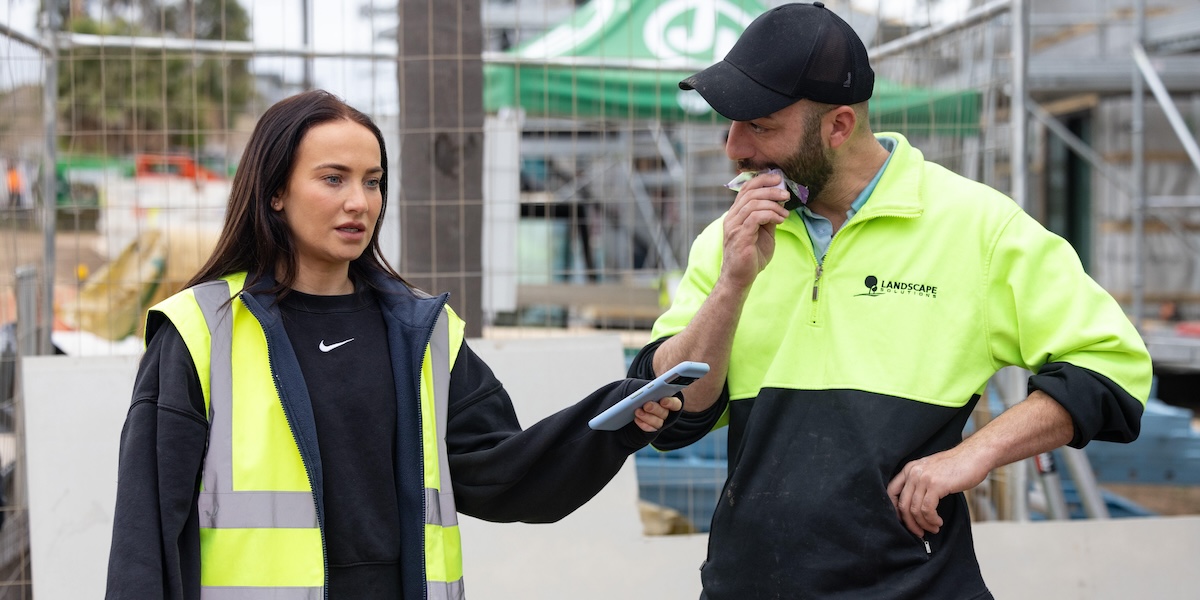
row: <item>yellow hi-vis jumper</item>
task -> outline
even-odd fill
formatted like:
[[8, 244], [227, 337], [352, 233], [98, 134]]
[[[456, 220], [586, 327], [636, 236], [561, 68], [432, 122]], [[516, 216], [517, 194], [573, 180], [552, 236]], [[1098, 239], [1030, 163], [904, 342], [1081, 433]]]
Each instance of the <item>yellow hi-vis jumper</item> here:
[[[245, 272], [192, 287], [151, 308], [173, 322], [188, 348], [199, 375], [210, 427], [198, 501], [202, 598], [206, 600], [240, 599], [315, 600], [324, 598], [328, 572], [323, 529], [323, 506], [312, 480], [316, 441], [310, 413], [288, 408], [288, 380], [299, 375], [282, 369], [254, 300], [242, 294]], [[423, 352], [418, 380], [424, 498], [424, 568], [426, 597], [432, 600], [450, 600], [463, 598], [461, 546], [445, 444], [449, 375], [463, 340], [464, 324], [443, 301]]]

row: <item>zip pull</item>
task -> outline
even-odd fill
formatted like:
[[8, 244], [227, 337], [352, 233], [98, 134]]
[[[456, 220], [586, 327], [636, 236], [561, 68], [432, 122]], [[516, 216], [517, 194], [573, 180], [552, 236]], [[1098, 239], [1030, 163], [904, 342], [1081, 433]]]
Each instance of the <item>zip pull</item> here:
[[922, 538], [922, 542], [925, 548], [927, 555], [931, 555], [932, 553], [931, 546], [929, 542], [924, 538]]
[[819, 281], [822, 274], [823, 269], [822, 264], [818, 264], [816, 268], [815, 276], [812, 294], [812, 300], [815, 301], [818, 299], [818, 291]]

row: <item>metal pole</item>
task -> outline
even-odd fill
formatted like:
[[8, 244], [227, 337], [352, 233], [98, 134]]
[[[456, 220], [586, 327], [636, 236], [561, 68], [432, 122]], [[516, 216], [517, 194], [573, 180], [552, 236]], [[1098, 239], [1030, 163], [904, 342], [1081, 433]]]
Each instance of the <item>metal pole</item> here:
[[1043, 108], [1031, 99], [1027, 99], [1026, 108], [1035, 119], [1049, 130], [1089, 163], [1094, 169], [1125, 194], [1133, 194], [1131, 184], [1120, 175], [1096, 152]]
[[1175, 105], [1164, 83], [1152, 64], [1143, 47], [1140, 43], [1135, 43], [1132, 50], [1135, 65], [1163, 111], [1173, 131], [1177, 135], [1193, 165], [1200, 172], [1200, 146], [1191, 132], [1188, 124]]
[[1011, 16], [1012, 20], [1012, 89], [1010, 107], [1012, 146], [1010, 163], [1011, 167], [1011, 176], [1012, 196], [1019, 206], [1028, 211], [1028, 120], [1025, 108], [1027, 92], [1028, 60], [1028, 31], [1029, 21], [1026, 1], [1022, 0], [1013, 0]]
[[1065, 446], [1060, 449], [1064, 461], [1072, 477], [1085, 512], [1089, 518], [1100, 519], [1106, 519], [1110, 517], [1108, 510], [1089, 460], [1085, 452], [1081, 449]]
[[[1133, 247], [1133, 280], [1132, 301], [1133, 321], [1139, 332], [1143, 330], [1145, 283], [1145, 230], [1144, 226], [1147, 197], [1144, 160], [1145, 154], [1145, 109], [1144, 84], [1142, 75], [1135, 66], [1132, 71], [1132, 108], [1131, 122], [1133, 209], [1132, 213]], [[1140, 46], [1144, 43], [1145, 33], [1145, 0], [1135, 0], [1135, 23], [1134, 33], [1136, 46]]]
[[999, 94], [999, 84], [990, 75], [995, 64], [995, 49], [996, 39], [994, 23], [989, 23], [988, 27], [984, 34], [984, 63], [989, 69], [984, 95], [981, 125], [984, 138], [984, 149], [982, 173], [982, 182], [990, 186], [996, 186], [996, 128], [996, 113]]
[[1052, 452], [1047, 452], [1035, 456], [1033, 460], [1035, 469], [1040, 478], [1045, 496], [1047, 516], [1052, 520], [1068, 520], [1070, 516], [1062, 485], [1061, 476], [1058, 470]]
[[[301, 0], [302, 34], [302, 46], [307, 50], [311, 50], [310, 45], [310, 17], [311, 9], [310, 0]], [[311, 55], [305, 57], [303, 65], [303, 89], [308, 90], [313, 89], [313, 59]]]
[[[1015, 521], [1030, 521], [1028, 497], [1030, 467], [1029, 458], [1004, 467], [1006, 474], [1005, 500], [1003, 504], [1005, 510], [1000, 518]], [[1017, 367], [1006, 367], [997, 374], [996, 378], [1006, 410], [1025, 398], [1024, 391], [1027, 387], [1029, 372]]]
[[52, 346], [51, 337], [54, 320], [54, 295], [55, 288], [57, 191], [56, 170], [57, 160], [56, 139], [58, 58], [57, 33], [59, 26], [56, 0], [46, 0], [46, 29], [43, 33], [46, 47], [43, 92], [44, 147], [41, 188], [42, 198], [44, 247], [42, 312], [36, 321], [40, 324], [39, 353], [50, 355]]
[[[26, 448], [24, 410], [23, 380], [21, 373], [24, 357], [37, 354], [38, 337], [36, 327], [38, 274], [35, 266], [24, 265], [16, 268], [16, 295], [17, 313], [16, 332], [17, 338], [16, 350], [18, 355], [14, 361], [12, 398], [13, 406], [13, 428], [18, 448]], [[13, 470], [10, 476], [14, 492], [8, 500], [10, 511], [7, 518], [21, 524], [23, 535], [28, 535], [28, 474], [27, 452], [17, 450]], [[7, 552], [21, 557], [18, 563], [23, 573], [27, 572], [29, 556], [28, 539]], [[27, 592], [22, 590], [21, 598], [28, 598]]]
[[[1010, 101], [1010, 124], [1012, 140], [1012, 149], [1010, 155], [1012, 197], [1019, 206], [1028, 211], [1027, 188], [1027, 114], [1025, 110], [1026, 82], [1028, 67], [1028, 33], [1029, 19], [1025, 0], [1013, 0], [1011, 4], [1012, 90]], [[1029, 521], [1027, 489], [1028, 485], [1026, 462], [1022, 461], [1009, 466], [1008, 506], [1011, 519], [1017, 521]], [[1007, 408], [1024, 399], [1025, 382], [1027, 378], [1027, 371], [1011, 367], [1005, 391], [1005, 403]]]
[[932, 27], [926, 28], [868, 50], [869, 59], [873, 62], [883, 58], [899, 54], [932, 40], [942, 38], [948, 34], [989, 20], [1010, 9], [1010, 5], [1015, 3], [1011, 0], [994, 0], [984, 5], [972, 9], [959, 18], [951, 22]]
[[18, 355], [22, 356], [37, 355], [38, 351], [39, 336], [37, 318], [37, 268], [29, 265], [17, 267], [15, 275], [16, 279], [16, 306], [17, 312], [16, 335], [16, 350]]

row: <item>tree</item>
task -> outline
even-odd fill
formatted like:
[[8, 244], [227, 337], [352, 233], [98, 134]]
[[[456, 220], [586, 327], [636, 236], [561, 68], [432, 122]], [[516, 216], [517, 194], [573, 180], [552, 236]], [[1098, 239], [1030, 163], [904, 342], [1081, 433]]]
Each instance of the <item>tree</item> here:
[[[59, 135], [69, 137], [70, 151], [122, 154], [143, 151], [164, 151], [201, 148], [207, 131], [229, 129], [229, 120], [250, 101], [255, 86], [245, 58], [235, 59], [205, 54], [115, 47], [70, 47], [60, 50], [58, 85]], [[205, 40], [249, 40], [249, 16], [236, 0], [132, 1], [109, 0], [101, 4], [102, 19], [93, 16], [96, 4], [77, 0], [57, 5], [66, 30], [77, 33], [123, 36], [144, 36]]]

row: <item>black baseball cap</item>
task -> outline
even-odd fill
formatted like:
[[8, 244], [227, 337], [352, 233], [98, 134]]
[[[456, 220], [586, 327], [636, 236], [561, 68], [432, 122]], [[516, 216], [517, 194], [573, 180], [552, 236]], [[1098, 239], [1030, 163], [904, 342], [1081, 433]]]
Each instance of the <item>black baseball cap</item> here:
[[747, 121], [765, 117], [802, 99], [829, 104], [848, 105], [865, 101], [872, 96], [874, 78], [865, 46], [849, 24], [819, 2], [781, 5], [762, 14], [749, 25], [723, 60], [679, 83], [680, 89], [696, 91], [722, 116], [735, 121]]

